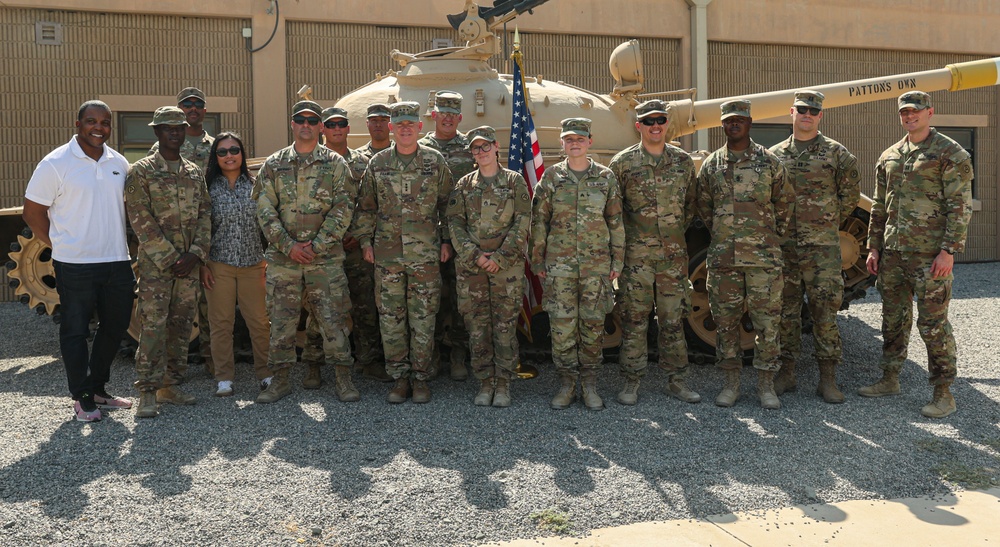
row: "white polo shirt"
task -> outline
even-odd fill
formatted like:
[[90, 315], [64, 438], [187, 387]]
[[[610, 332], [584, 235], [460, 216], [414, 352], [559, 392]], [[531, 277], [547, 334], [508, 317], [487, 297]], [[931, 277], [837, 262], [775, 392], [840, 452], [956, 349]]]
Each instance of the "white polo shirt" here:
[[49, 236], [52, 242], [52, 258], [63, 263], [88, 264], [130, 260], [126, 239], [126, 221], [124, 201], [124, 185], [129, 165], [125, 157], [104, 144], [104, 153], [99, 161], [95, 161], [84, 153], [74, 136], [70, 141], [49, 153], [37, 166], [26, 188], [25, 198], [48, 207], [50, 223]]

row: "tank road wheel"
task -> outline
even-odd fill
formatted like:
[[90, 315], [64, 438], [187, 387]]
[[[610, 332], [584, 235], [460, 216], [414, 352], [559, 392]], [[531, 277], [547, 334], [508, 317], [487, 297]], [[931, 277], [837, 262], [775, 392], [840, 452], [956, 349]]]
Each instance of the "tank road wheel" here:
[[51, 248], [39, 239], [34, 236], [30, 228], [24, 228], [16, 241], [11, 243], [9, 256], [10, 260], [7, 264], [7, 274], [11, 288], [15, 289], [15, 294], [21, 302], [36, 310], [40, 314], [54, 315], [54, 320], [58, 321], [57, 311], [59, 303], [59, 297], [56, 289], [54, 268], [51, 257]]
[[865, 297], [868, 288], [874, 285], [875, 276], [869, 274], [866, 266], [868, 225], [871, 213], [860, 207], [856, 207], [853, 213], [842, 225], [839, 232], [842, 263], [842, 273], [844, 281], [844, 296], [840, 310], [847, 310], [851, 301]]
[[[717, 326], [710, 310], [707, 286], [707, 248], [695, 254], [689, 263], [689, 276], [693, 289], [691, 296], [691, 310], [686, 319], [685, 328], [689, 335], [686, 339], [690, 342], [694, 341], [696, 346], [691, 348], [714, 355], [717, 336], [716, 332]], [[755, 334], [748, 314], [744, 313], [741, 321], [740, 346], [744, 353], [744, 357], [752, 356]]]

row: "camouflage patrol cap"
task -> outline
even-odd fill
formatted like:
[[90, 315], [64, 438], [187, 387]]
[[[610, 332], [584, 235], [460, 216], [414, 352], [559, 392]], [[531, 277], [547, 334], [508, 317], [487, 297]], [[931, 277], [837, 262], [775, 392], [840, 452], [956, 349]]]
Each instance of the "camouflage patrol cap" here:
[[469, 141], [468, 147], [471, 148], [476, 140], [485, 140], [495, 144], [496, 140], [496, 133], [493, 127], [487, 126], [480, 126], [468, 132], [466, 136]]
[[376, 104], [369, 105], [367, 109], [367, 118], [378, 117], [390, 117], [390, 108], [387, 104], [381, 103], [374, 103]]
[[156, 109], [153, 115], [152, 121], [147, 125], [153, 127], [160, 125], [189, 125], [186, 120], [186, 115], [181, 109], [175, 106], [163, 106]]
[[573, 134], [580, 135], [587, 137], [591, 137], [591, 128], [592, 120], [585, 118], [568, 118], [561, 121], [562, 130], [560, 134], [560, 138]]
[[461, 114], [461, 109], [463, 97], [458, 92], [444, 90], [436, 92], [434, 110], [438, 112], [444, 113]]
[[407, 101], [393, 104], [390, 108], [391, 117], [390, 120], [393, 123], [399, 123], [407, 121], [416, 122], [420, 122], [420, 104], [413, 101]]
[[730, 117], [737, 116], [741, 116], [751, 118], [751, 104], [750, 100], [744, 99], [736, 99], [734, 100], [726, 101], [720, 105], [721, 111], [721, 120], [724, 120]]
[[668, 117], [668, 105], [666, 101], [655, 99], [643, 102], [636, 107], [636, 115], [639, 120], [653, 115], [660, 114]]
[[336, 107], [330, 107], [322, 110], [322, 121], [325, 122], [331, 119], [335, 118], [339, 118], [348, 119], [348, 114], [346, 110], [342, 108]]
[[820, 109], [822, 110], [822, 106], [825, 96], [821, 92], [810, 90], [800, 90], [795, 92], [793, 106], [803, 106]]
[[902, 110], [906, 108], [912, 108], [916, 110], [923, 110], [932, 107], [931, 99], [928, 93], [920, 91], [910, 91], [903, 94], [898, 97], [898, 110]]
[[201, 90], [195, 87], [185, 87], [177, 96], [177, 102], [179, 103], [188, 98], [193, 97], [204, 101], [206, 100], [205, 95]]
[[293, 104], [292, 117], [301, 113], [308, 112], [315, 114], [317, 116], [322, 116], [322, 109], [320, 105], [313, 101], [303, 100]]

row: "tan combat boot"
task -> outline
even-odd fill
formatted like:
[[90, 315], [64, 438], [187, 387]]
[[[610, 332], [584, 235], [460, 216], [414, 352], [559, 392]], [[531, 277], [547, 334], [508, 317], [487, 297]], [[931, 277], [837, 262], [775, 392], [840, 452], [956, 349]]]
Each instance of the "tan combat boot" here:
[[688, 388], [684, 380], [679, 378], [672, 378], [667, 385], [667, 393], [682, 401], [689, 403], [699, 403], [701, 400], [701, 395]]
[[450, 376], [452, 380], [459, 381], [464, 381], [468, 378], [468, 373], [465, 362], [467, 355], [467, 350], [465, 346], [461, 344], [456, 344], [451, 346], [450, 357]]
[[863, 387], [858, 389], [858, 394], [865, 397], [879, 397], [891, 395], [895, 395], [900, 393], [899, 372], [897, 371], [884, 370], [882, 378], [873, 385]]
[[321, 365], [317, 363], [309, 363], [307, 374], [302, 382], [302, 387], [305, 389], [315, 390], [320, 388], [322, 384]]
[[760, 370], [758, 373], [758, 381], [757, 390], [760, 401], [761, 407], [765, 409], [780, 409], [781, 405], [780, 400], [774, 390], [774, 380], [775, 372]]
[[481, 380], [481, 385], [478, 393], [474, 399], [474, 405], [479, 406], [490, 406], [492, 405], [495, 392], [494, 383], [494, 379], [490, 377]]
[[431, 393], [427, 381], [414, 379], [413, 384], [413, 390], [411, 399], [413, 403], [418, 404], [428, 403], [431, 399]]
[[144, 391], [141, 392], [138, 406], [136, 410], [136, 417], [141, 418], [152, 418], [158, 416], [158, 411], [156, 401], [156, 396], [154, 391]]
[[637, 377], [626, 377], [625, 384], [617, 396], [617, 400], [620, 404], [629, 406], [637, 404], [637, 393], [640, 383], [640, 379]]
[[493, 397], [492, 406], [495, 407], [505, 408], [510, 406], [511, 402], [509, 391], [510, 379], [503, 377], [498, 377], [496, 380], [495, 389]]
[[933, 398], [931, 402], [923, 407], [921, 412], [925, 417], [934, 418], [942, 418], [948, 416], [956, 411], [956, 404], [954, 398], [950, 392], [950, 384], [942, 384], [934, 386]]
[[792, 392], [796, 390], [797, 384], [795, 369], [797, 364], [794, 361], [788, 362], [783, 361], [780, 369], [774, 377], [774, 392], [779, 396], [787, 392]]
[[725, 383], [723, 389], [717, 397], [715, 401], [716, 405], [722, 407], [732, 407], [738, 399], [740, 395], [740, 379], [741, 369], [724, 369]]
[[[818, 362], [820, 377], [819, 384], [817, 388], [816, 394], [822, 397], [825, 402], [833, 404], [843, 403], [845, 400], [845, 396], [839, 389], [836, 383], [835, 373], [837, 365], [837, 362], [833, 360], [821, 360]], [[774, 384], [777, 386], [777, 379]]]
[[172, 385], [158, 389], [155, 395], [155, 402], [160, 403], [167, 403], [179, 405], [193, 405], [196, 401], [195, 397], [180, 390], [176, 385]]
[[568, 408], [573, 402], [575, 398], [576, 379], [574, 375], [564, 373], [561, 376], [561, 382], [559, 390], [550, 403], [550, 408], [559, 410]]
[[588, 410], [599, 411], [604, 410], [604, 403], [597, 391], [597, 371], [588, 371], [581, 373], [581, 384], [582, 398], [585, 405]]
[[291, 393], [291, 388], [288, 382], [290, 367], [286, 367], [275, 371], [271, 381], [267, 388], [258, 395], [255, 401], [257, 403], [266, 404], [273, 403], [277, 401]]
[[343, 402], [355, 402], [360, 400], [360, 394], [353, 384], [351, 376], [352, 372], [351, 366], [335, 366], [335, 392], [339, 400]]
[[410, 393], [410, 385], [409, 378], [397, 378], [393, 387], [390, 391], [387, 398], [389, 403], [397, 404], [405, 402]]

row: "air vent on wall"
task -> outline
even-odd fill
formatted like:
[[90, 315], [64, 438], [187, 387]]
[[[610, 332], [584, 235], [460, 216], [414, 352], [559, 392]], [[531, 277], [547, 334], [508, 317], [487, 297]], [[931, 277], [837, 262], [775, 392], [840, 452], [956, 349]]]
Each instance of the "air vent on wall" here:
[[63, 37], [62, 32], [62, 27], [61, 23], [45, 21], [37, 21], [35, 24], [35, 40], [37, 45], [61, 45]]

